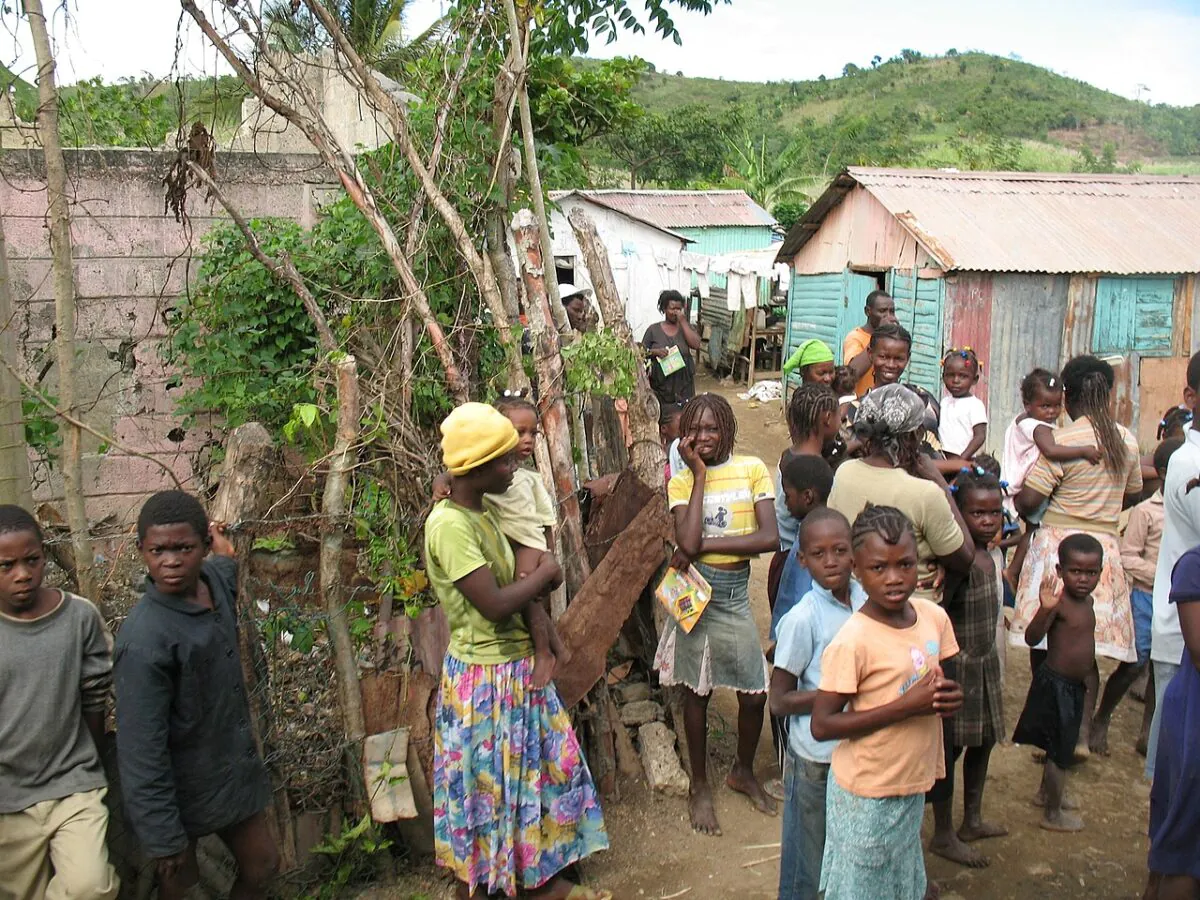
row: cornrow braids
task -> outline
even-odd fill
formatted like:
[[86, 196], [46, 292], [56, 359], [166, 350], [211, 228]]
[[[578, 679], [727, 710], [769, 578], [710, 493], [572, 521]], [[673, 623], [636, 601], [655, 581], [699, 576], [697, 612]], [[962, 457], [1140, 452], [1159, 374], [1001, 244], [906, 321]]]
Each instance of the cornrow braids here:
[[817, 434], [821, 416], [838, 411], [838, 400], [828, 386], [811, 383], [803, 383], [794, 390], [789, 401], [787, 419], [790, 436], [793, 443], [798, 443], [805, 438]]
[[890, 322], [876, 328], [872, 334], [869, 345], [869, 349], [875, 349], [878, 343], [884, 340], [893, 340], [905, 343], [911, 351], [913, 339], [909, 331], [897, 323]]
[[977, 464], [973, 466], [963, 468], [955, 478], [951, 491], [953, 492], [957, 505], [961, 508], [966, 494], [974, 490], [1002, 492], [1003, 486], [997, 475], [988, 469]]
[[1128, 457], [1128, 450], [1111, 412], [1111, 394], [1115, 381], [1115, 375], [1111, 365], [1095, 356], [1083, 355], [1074, 358], [1067, 363], [1062, 373], [1065, 395], [1077, 412], [1087, 415], [1104, 456], [1105, 467], [1114, 475], [1124, 471]]
[[698, 427], [701, 416], [706, 410], [712, 414], [720, 436], [716, 457], [716, 463], [725, 462], [731, 456], [737, 433], [737, 421], [729, 402], [719, 395], [710, 393], [702, 393], [689, 400], [680, 417], [679, 432], [682, 436], [690, 435]]
[[888, 544], [894, 546], [900, 543], [906, 534], [915, 540], [915, 532], [911, 522], [904, 513], [894, 507], [873, 504], [868, 502], [853, 524], [851, 532], [852, 546], [856, 551], [870, 534], [877, 534]]

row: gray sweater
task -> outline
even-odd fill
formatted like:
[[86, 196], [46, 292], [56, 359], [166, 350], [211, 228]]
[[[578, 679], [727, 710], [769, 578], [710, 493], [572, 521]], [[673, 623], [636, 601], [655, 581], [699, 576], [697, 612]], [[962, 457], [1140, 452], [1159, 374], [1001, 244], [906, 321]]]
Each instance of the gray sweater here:
[[38, 803], [104, 787], [107, 781], [94, 743], [83, 718], [85, 712], [103, 712], [112, 682], [111, 641], [99, 611], [89, 600], [64, 592], [62, 602], [51, 612], [33, 621], [0, 615], [0, 814], [18, 812]]

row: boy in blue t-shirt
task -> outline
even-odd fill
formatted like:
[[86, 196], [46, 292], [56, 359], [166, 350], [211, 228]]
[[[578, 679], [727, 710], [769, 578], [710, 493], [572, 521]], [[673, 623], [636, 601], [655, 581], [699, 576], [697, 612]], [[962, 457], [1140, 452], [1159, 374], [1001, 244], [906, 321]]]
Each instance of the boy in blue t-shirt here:
[[[833, 470], [827, 461], [817, 455], [796, 455], [789, 460], [780, 473], [785, 503], [791, 515], [801, 523], [812, 510], [825, 507], [833, 482]], [[802, 562], [799, 553], [800, 540], [798, 535], [787, 555], [780, 578], [775, 605], [772, 611], [767, 658], [772, 659], [777, 626], [783, 615], [797, 605], [812, 587], [812, 578]], [[781, 773], [785, 768], [788, 722], [786, 717], [771, 715], [771, 724], [773, 742]], [[783, 801], [784, 790], [781, 782], [777, 779], [767, 784], [767, 792]]]
[[825, 838], [827, 784], [834, 741], [816, 741], [811, 734], [810, 715], [820, 680], [822, 655], [844, 623], [864, 604], [867, 595], [852, 577], [853, 560], [850, 524], [840, 512], [823, 507], [812, 510], [802, 522], [798, 537], [799, 559], [811, 577], [814, 586], [779, 620], [769, 698], [772, 717], [788, 717], [784, 812], [779, 900], [817, 900]]

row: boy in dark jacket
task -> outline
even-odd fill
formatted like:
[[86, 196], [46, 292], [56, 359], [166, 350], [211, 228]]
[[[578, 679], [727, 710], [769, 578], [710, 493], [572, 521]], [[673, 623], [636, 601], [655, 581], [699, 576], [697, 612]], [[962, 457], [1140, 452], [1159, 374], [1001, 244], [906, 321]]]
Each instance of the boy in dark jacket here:
[[160, 900], [180, 899], [198, 879], [195, 848], [199, 836], [216, 833], [238, 861], [238, 877], [230, 894], [231, 900], [263, 898], [278, 867], [278, 854], [269, 833], [264, 812], [270, 798], [270, 780], [255, 745], [238, 650], [236, 607], [237, 567], [222, 525], [210, 523], [199, 501], [183, 491], [157, 493], [145, 503], [138, 518], [138, 546], [151, 579], [145, 593], [118, 632], [114, 663], [119, 768], [127, 816], [147, 856], [157, 861]]

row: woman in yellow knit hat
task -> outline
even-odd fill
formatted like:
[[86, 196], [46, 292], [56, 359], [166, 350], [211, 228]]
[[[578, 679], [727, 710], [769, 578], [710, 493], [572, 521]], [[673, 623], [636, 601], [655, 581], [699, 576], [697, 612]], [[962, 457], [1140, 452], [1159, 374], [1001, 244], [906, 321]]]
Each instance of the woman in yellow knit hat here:
[[435, 731], [434, 815], [437, 862], [455, 873], [459, 898], [498, 893], [514, 897], [519, 890], [542, 900], [602, 900], [609, 895], [568, 883], [559, 873], [608, 844], [597, 792], [555, 687], [533, 687], [533, 642], [523, 612], [534, 618], [547, 615], [534, 600], [561, 581], [560, 567], [548, 552], [527, 577], [514, 581], [514, 551], [483, 500], [485, 494], [504, 494], [513, 480], [518, 433], [507, 417], [491, 406], [470, 402], [456, 408], [441, 425], [444, 464], [451, 477], [450, 496], [436, 504], [424, 526], [427, 573], [449, 622], [450, 640], [443, 668]]

